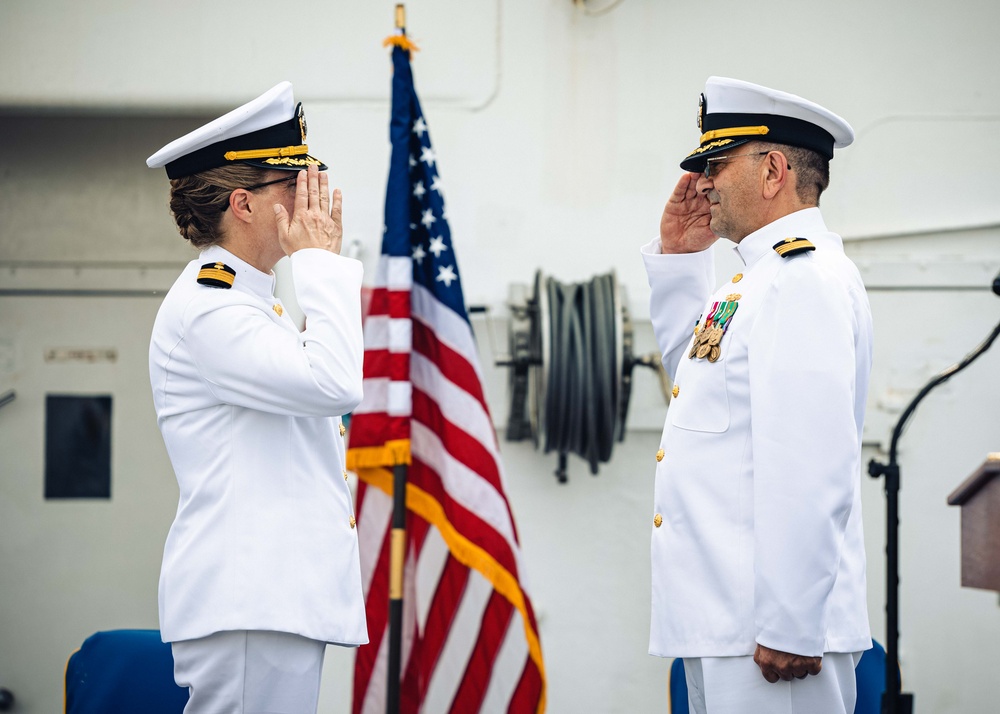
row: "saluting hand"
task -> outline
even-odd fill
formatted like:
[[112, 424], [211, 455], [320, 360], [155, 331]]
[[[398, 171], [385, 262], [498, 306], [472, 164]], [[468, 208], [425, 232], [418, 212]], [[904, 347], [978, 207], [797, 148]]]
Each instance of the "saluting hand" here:
[[818, 675], [822, 668], [822, 657], [808, 657], [774, 650], [758, 644], [754, 656], [754, 662], [759, 666], [764, 677], [769, 683], [775, 683], [780, 680], [789, 681], [793, 678], [802, 679], [809, 675]]
[[697, 191], [697, 184], [700, 174], [694, 173], [685, 173], [679, 180], [664, 209], [660, 226], [661, 252], [665, 254], [690, 253], [705, 250], [717, 241], [717, 236], [710, 229], [711, 216], [708, 199]]
[[289, 216], [285, 207], [275, 203], [274, 209], [278, 230], [279, 243], [287, 256], [303, 248], [321, 248], [339, 254], [342, 242], [342, 195], [340, 189], [334, 189], [331, 204], [328, 174], [319, 172], [316, 166], [310, 166], [307, 171], [300, 171], [297, 178], [293, 216]]

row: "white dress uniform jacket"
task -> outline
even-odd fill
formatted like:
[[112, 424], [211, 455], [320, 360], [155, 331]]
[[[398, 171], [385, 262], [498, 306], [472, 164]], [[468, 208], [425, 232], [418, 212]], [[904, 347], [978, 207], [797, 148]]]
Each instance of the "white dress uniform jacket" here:
[[[651, 318], [668, 374], [674, 375], [675, 396], [668, 409], [655, 476], [655, 513], [652, 534], [652, 609], [650, 654], [675, 657], [743, 656], [753, 654], [756, 644], [804, 656], [820, 656], [825, 652], [856, 652], [870, 648], [860, 490], [861, 438], [872, 351], [872, 321], [867, 297], [858, 270], [844, 254], [841, 238], [828, 231], [817, 207], [787, 215], [748, 236], [734, 249], [747, 267], [714, 292], [712, 250], [686, 255], [660, 255], [658, 239], [642, 249], [651, 289]], [[721, 341], [718, 361], [689, 357], [695, 324], [726, 298], [739, 304]], [[772, 246], [789, 237], [806, 237], [816, 250], [782, 258]]]
[[[179, 506], [165, 545], [159, 588], [160, 625], [164, 641], [181, 641], [229, 630], [266, 630], [293, 633], [324, 642], [355, 645], [368, 642], [352, 500], [345, 474], [345, 447], [339, 416], [353, 409], [361, 399], [363, 349], [360, 298], [362, 264], [321, 249], [298, 250], [290, 257], [297, 298], [306, 316], [306, 329], [300, 333], [273, 293], [274, 279], [215, 245], [186, 267], [163, 301], [154, 325], [150, 349], [150, 374], [157, 419], [179, 484]], [[203, 263], [221, 262], [237, 271], [232, 288], [222, 289], [199, 284], [196, 279]]]

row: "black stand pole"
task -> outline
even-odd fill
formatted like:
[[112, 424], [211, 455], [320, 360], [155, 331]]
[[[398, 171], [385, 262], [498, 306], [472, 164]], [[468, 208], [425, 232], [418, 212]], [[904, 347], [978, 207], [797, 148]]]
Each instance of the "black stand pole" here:
[[398, 714], [400, 697], [402, 625], [403, 613], [403, 576], [405, 556], [406, 492], [407, 464], [393, 465], [393, 508], [390, 559], [389, 615], [389, 643], [387, 689], [387, 714]]
[[[959, 363], [947, 368], [924, 386], [903, 412], [893, 431], [889, 452], [889, 464], [883, 464], [873, 459], [869, 462], [868, 473], [873, 478], [885, 477], [887, 521], [886, 555], [887, 559], [886, 626], [886, 661], [885, 676], [886, 688], [883, 696], [882, 707], [883, 714], [913, 714], [913, 694], [901, 692], [901, 685], [898, 669], [899, 610], [898, 606], [899, 582], [898, 535], [899, 526], [898, 509], [898, 496], [900, 488], [900, 470], [897, 461], [897, 445], [905, 425], [921, 401], [936, 387], [967, 367], [990, 347], [1000, 332], [999, 323], [989, 337]], [[993, 290], [997, 291], [996, 281]]]

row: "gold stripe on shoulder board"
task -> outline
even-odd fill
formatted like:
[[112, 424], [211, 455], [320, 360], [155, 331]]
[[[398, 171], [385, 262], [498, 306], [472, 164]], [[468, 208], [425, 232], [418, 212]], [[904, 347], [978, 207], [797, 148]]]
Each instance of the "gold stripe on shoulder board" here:
[[802, 238], [789, 238], [776, 244], [772, 247], [778, 255], [785, 258], [801, 253], [815, 250], [815, 246], [809, 240]]

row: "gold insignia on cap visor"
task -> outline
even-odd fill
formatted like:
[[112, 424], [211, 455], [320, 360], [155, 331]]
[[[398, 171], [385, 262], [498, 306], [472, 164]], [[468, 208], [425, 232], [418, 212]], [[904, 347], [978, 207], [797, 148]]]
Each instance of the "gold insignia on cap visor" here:
[[236, 161], [252, 159], [260, 159], [276, 157], [283, 157], [296, 156], [308, 154], [308, 146], [304, 144], [301, 145], [239, 151], [229, 151], [224, 154], [224, 158], [228, 161]]
[[768, 126], [761, 125], [759, 126], [747, 126], [719, 129], [707, 132], [702, 135], [700, 140], [702, 143], [720, 138], [756, 136], [762, 136], [768, 134], [770, 130]]
[[307, 124], [304, 113], [301, 103], [298, 106], [298, 114], [297, 114], [301, 136], [301, 143], [305, 144], [307, 135]]
[[692, 151], [689, 156], [693, 156], [719, 147], [728, 145], [733, 143], [734, 139], [721, 139], [699, 147]]
[[314, 165], [322, 167], [323, 163], [315, 158], [306, 156], [305, 158], [283, 157], [277, 157], [264, 159], [263, 162], [270, 165], [286, 165], [304, 167]]

